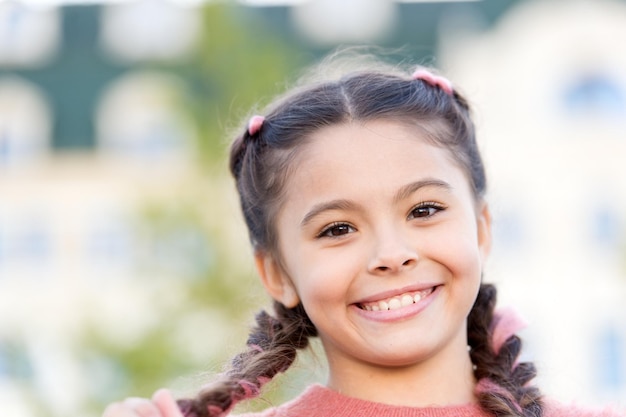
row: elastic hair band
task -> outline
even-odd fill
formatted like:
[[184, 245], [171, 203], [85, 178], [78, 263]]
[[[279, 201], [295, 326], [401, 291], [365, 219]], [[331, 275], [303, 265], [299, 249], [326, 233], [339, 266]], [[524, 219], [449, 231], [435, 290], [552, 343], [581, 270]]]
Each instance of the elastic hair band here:
[[258, 115], [253, 115], [249, 121], [248, 126], [248, 132], [250, 136], [253, 136], [257, 134], [260, 130], [265, 120], [265, 117]]
[[[212, 404], [207, 406], [208, 415], [212, 417], [222, 417], [230, 414], [230, 412], [241, 400], [250, 399], [258, 396], [261, 388], [248, 381], [241, 379], [236, 384], [243, 390], [243, 394], [233, 391], [231, 394], [230, 404], [225, 408]], [[183, 414], [187, 417], [196, 417], [196, 414]]]
[[[209, 416], [221, 416], [226, 414], [226, 411], [215, 405], [208, 405], [207, 409]], [[196, 415], [194, 412], [193, 416], [189, 416], [191, 417], [195, 417]]]
[[527, 322], [512, 308], [503, 308], [495, 311], [490, 331], [491, 333], [491, 344], [495, 353], [498, 354], [502, 346], [508, 339], [519, 331], [527, 326]]
[[259, 395], [260, 391], [260, 387], [248, 381], [242, 379], [237, 382], [237, 384], [241, 387], [244, 392], [244, 396], [240, 399], [248, 399], [253, 398]]
[[248, 345], [250, 349], [256, 351], [260, 353], [263, 353], [264, 351], [262, 347], [257, 344], [250, 344]]
[[421, 80], [431, 85], [432, 86], [441, 88], [444, 92], [451, 96], [453, 95], [453, 87], [451, 82], [447, 79], [441, 76], [436, 75], [425, 69], [420, 68], [415, 71], [412, 75], [412, 80]]
[[271, 381], [271, 378], [263, 376], [261, 376], [257, 378], [258, 383], [262, 386]]

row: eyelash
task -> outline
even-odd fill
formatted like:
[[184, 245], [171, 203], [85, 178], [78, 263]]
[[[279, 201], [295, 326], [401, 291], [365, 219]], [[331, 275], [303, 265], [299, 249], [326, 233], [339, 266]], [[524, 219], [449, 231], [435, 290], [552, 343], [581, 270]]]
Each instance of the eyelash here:
[[[431, 217], [435, 215], [439, 212], [445, 210], [446, 208], [445, 206], [439, 203], [432, 201], [425, 201], [427, 202], [422, 202], [412, 208], [409, 214], [409, 219], [422, 219]], [[423, 210], [425, 209], [429, 211], [423, 216], [418, 216], [414, 215], [417, 210]]]
[[317, 238], [338, 238], [352, 232], [348, 230], [344, 233], [339, 234], [335, 235], [330, 234], [331, 231], [340, 228], [344, 228], [348, 229], [355, 230], [355, 228], [349, 224], [344, 222], [334, 222], [325, 227], [317, 236]]
[[[409, 214], [409, 219], [422, 219], [431, 217], [435, 215], [439, 212], [445, 210], [445, 206], [439, 203], [430, 201], [420, 203], [413, 208]], [[326, 237], [331, 238], [338, 238], [350, 233], [356, 229], [348, 223], [342, 222], [334, 222], [325, 227], [317, 236], [317, 238], [322, 238]], [[417, 210], [423, 210], [425, 209], [429, 211], [423, 216], [416, 216], [414, 215]], [[343, 232], [335, 235], [330, 233], [334, 230], [336, 231], [340, 228], [345, 228]]]

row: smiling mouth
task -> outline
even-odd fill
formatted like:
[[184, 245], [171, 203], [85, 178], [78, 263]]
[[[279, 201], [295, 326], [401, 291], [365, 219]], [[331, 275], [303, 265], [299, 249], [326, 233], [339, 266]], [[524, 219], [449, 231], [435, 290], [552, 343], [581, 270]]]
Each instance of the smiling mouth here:
[[409, 292], [386, 299], [373, 302], [360, 303], [356, 306], [362, 310], [371, 311], [381, 311], [396, 310], [417, 303], [432, 293], [435, 289], [435, 286], [428, 289], [416, 292]]

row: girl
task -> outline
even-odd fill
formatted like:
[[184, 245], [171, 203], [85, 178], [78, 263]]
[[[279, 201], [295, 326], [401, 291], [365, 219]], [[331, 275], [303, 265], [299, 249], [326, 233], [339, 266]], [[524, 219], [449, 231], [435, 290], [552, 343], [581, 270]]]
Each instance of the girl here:
[[319, 337], [328, 362], [329, 374], [327, 385], [313, 385], [293, 401], [249, 417], [366, 416], [518, 416], [531, 417], [568, 415], [569, 409], [545, 404], [538, 389], [530, 384], [536, 373], [533, 364], [517, 362], [522, 342], [514, 333], [519, 323], [511, 315], [494, 313], [496, 289], [482, 282], [482, 271], [491, 244], [490, 215], [485, 199], [486, 178], [466, 100], [447, 80], [422, 69], [411, 74], [377, 69], [350, 73], [337, 80], [313, 83], [280, 99], [262, 116], [254, 116], [231, 147], [230, 162], [254, 251], [256, 267], [263, 284], [274, 301], [273, 312], [259, 312], [245, 351], [234, 358], [230, 368], [194, 399], [174, 401], [168, 391], [158, 390], [152, 399], [131, 399], [109, 406], [103, 417], [201, 417], [226, 415], [241, 400], [259, 395], [262, 385], [290, 367], [299, 350], [306, 348], [311, 337]]

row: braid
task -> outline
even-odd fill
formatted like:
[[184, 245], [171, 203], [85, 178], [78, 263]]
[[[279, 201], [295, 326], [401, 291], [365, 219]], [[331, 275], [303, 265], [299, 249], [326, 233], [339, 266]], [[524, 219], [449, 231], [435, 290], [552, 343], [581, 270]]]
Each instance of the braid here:
[[248, 350], [239, 354], [232, 359], [230, 368], [208, 387], [198, 394], [197, 398], [178, 401], [179, 408], [185, 417], [213, 417], [227, 414], [239, 401], [257, 397], [263, 385], [279, 373], [287, 370], [294, 361], [297, 355], [297, 350], [306, 348], [309, 343], [309, 337], [316, 336], [317, 332], [301, 305], [290, 310], [278, 302], [274, 302], [275, 318], [263, 310], [256, 315], [256, 326], [252, 329], [247, 342]]
[[471, 358], [476, 368], [474, 372], [477, 380], [476, 394], [482, 408], [498, 417], [510, 416], [521, 417], [542, 417], [543, 411], [541, 394], [536, 387], [528, 384], [536, 375], [535, 366], [529, 362], [517, 363], [522, 344], [521, 339], [515, 335], [508, 338], [496, 353], [491, 340], [491, 328], [494, 318], [494, 310], [496, 302], [496, 290], [494, 286], [489, 284], [482, 284], [476, 301], [468, 318], [468, 342], [471, 347]]

